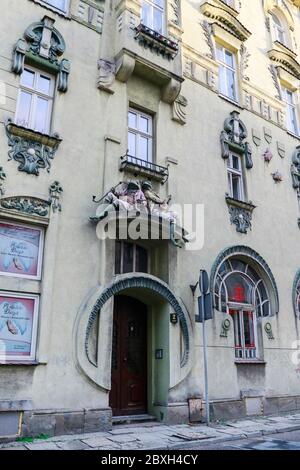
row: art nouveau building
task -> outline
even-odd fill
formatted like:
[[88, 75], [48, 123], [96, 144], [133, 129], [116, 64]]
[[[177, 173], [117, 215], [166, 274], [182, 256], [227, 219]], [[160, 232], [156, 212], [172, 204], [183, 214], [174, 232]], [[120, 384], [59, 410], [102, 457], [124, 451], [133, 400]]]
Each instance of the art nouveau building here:
[[206, 323], [207, 336], [210, 407], [213, 419], [276, 413], [300, 408], [299, 330], [300, 308], [300, 203], [300, 117], [299, 113], [300, 43], [300, 2], [296, 0], [211, 0], [205, 1], [167, 0], [2, 0], [0, 43], [0, 437], [97, 431], [111, 427], [112, 417], [148, 415], [171, 424], [204, 419], [204, 394], [202, 332], [197, 322], [199, 289], [197, 285], [200, 269], [208, 270], [213, 301], [213, 318]]

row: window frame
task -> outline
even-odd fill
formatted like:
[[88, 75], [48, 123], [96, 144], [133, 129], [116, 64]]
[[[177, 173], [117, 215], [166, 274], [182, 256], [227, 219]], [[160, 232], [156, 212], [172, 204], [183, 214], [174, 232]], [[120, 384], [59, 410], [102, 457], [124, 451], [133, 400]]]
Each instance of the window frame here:
[[[217, 42], [216, 43], [216, 59], [219, 66], [219, 95], [235, 103], [239, 103], [239, 92], [238, 73], [238, 69], [237, 54], [229, 48]], [[234, 86], [234, 99], [229, 94], [229, 85], [227, 77], [227, 71], [233, 72], [234, 78], [234, 82], [233, 80]], [[225, 86], [226, 90], [226, 94], [223, 93], [221, 87], [221, 76], [222, 78], [221, 68], [226, 71], [224, 75], [226, 81]], [[229, 66], [226, 62], [225, 57], [226, 52], [230, 53], [232, 57], [233, 61], [233, 67]], [[221, 60], [217, 51], [221, 51], [223, 57]]]
[[30, 299], [34, 300], [33, 320], [32, 325], [31, 347], [29, 356], [13, 355], [7, 356], [0, 351], [0, 364], [21, 363], [34, 363], [36, 360], [37, 347], [38, 331], [39, 318], [40, 294], [33, 294], [17, 292], [17, 293], [10, 291], [0, 291], [0, 297], [6, 297], [20, 299]]
[[[55, 85], [56, 81], [55, 76], [43, 71], [44, 70], [37, 69], [26, 64], [23, 73], [21, 74], [19, 88], [15, 115], [14, 120], [15, 124], [40, 133], [44, 134], [49, 135], [51, 131], [51, 126], [53, 109], [54, 105]], [[34, 125], [36, 117], [37, 105], [37, 101], [39, 97], [47, 101], [48, 105], [47, 113], [46, 118], [46, 127], [45, 131], [41, 131], [36, 129]], [[31, 102], [30, 104], [28, 121], [27, 125], [23, 125], [22, 121], [18, 119], [21, 107], [21, 98], [22, 92], [26, 93], [31, 95]], [[38, 77], [43, 76], [50, 79], [50, 88], [49, 95], [40, 91], [38, 91], [37, 87]], [[33, 88], [22, 84], [22, 74], [27, 70], [30, 72], [34, 73], [34, 81]]]
[[[154, 119], [153, 115], [144, 112], [134, 107], [130, 106], [128, 110], [127, 123], [127, 138], [128, 156], [133, 157], [133, 160], [138, 159], [146, 163], [154, 163], [154, 138], [155, 140], [154, 133]], [[146, 138], [149, 143], [148, 149], [148, 156], [151, 157], [146, 160], [142, 158], [139, 152], [140, 144], [140, 137]], [[147, 119], [149, 122], [150, 131], [147, 133], [139, 129], [139, 122], [141, 117]], [[135, 134], [135, 155], [129, 154], [129, 134]], [[129, 125], [129, 114], [131, 113], [135, 114], [137, 118], [137, 126], [138, 127], [134, 128]]]
[[[286, 47], [289, 47], [288, 42], [287, 31], [278, 15], [274, 12], [271, 12], [272, 24], [273, 36], [274, 34], [274, 40], [278, 42]], [[282, 34], [282, 39], [280, 38], [280, 34]]]
[[[234, 152], [230, 152], [230, 154], [227, 160], [227, 178], [228, 184], [229, 196], [233, 199], [244, 202], [246, 201], [246, 196], [244, 176], [243, 157], [239, 154]], [[239, 177], [239, 199], [235, 199], [233, 192], [233, 175], [235, 175]], [[231, 163], [233, 159], [233, 157], [234, 157], [238, 158], [239, 164], [240, 169], [235, 169]]]
[[[167, 1], [163, 0], [164, 6], [162, 7], [158, 6], [160, 5], [155, 4], [155, 0], [142, 0], [141, 17], [141, 23], [145, 26], [160, 34], [164, 35], [166, 31], [166, 2]], [[157, 31], [154, 27], [154, 11], [155, 9], [162, 12], [162, 19], [161, 24], [162, 22], [162, 27], [161, 31]], [[143, 13], [144, 5], [147, 4], [151, 9], [151, 18], [152, 20], [151, 25], [149, 25], [143, 22]]]
[[33, 0], [36, 2], [46, 6], [54, 10], [55, 11], [60, 13], [64, 15], [68, 15], [70, 11], [70, 1], [72, 0], [63, 0], [65, 3], [65, 9], [62, 9], [58, 7], [53, 5], [51, 2], [51, 0]]
[[[299, 117], [297, 105], [295, 102], [295, 91], [294, 91], [289, 88], [282, 85], [281, 87], [282, 91], [282, 97], [284, 102], [286, 106], [287, 113], [286, 114], [286, 122], [287, 130], [294, 135], [298, 137], [300, 137], [299, 128]], [[293, 121], [291, 118], [290, 110], [294, 115], [296, 130], [295, 128], [293, 129], [289, 127], [289, 122], [291, 125]], [[288, 100], [288, 95], [292, 96], [291, 97], [291, 101]]]
[[[247, 308], [232, 304], [231, 305], [229, 313], [233, 321], [234, 329], [235, 353], [236, 360], [258, 360], [259, 358], [258, 342], [257, 325], [257, 318], [256, 311], [254, 307], [252, 308], [247, 305]], [[253, 343], [249, 345], [246, 345], [245, 340], [245, 328], [244, 315], [251, 316]]]
[[[150, 272], [150, 262], [149, 249], [146, 248], [140, 244], [136, 243], [132, 243], [126, 240], [116, 240], [115, 247], [115, 270], [114, 268], [115, 275], [121, 275], [133, 273], [142, 273], [149, 274]], [[129, 244], [129, 245], [133, 246], [133, 271], [125, 272], [124, 271], [124, 253], [125, 243]], [[145, 250], [147, 254], [147, 270], [146, 272], [142, 271], [138, 271], [136, 270], [137, 266], [136, 267], [137, 253], [137, 248], [141, 248]], [[120, 272], [118, 273], [116, 269], [116, 249], [117, 243], [119, 243], [121, 248], [120, 251]]]
[[0, 224], [10, 225], [13, 227], [19, 227], [23, 228], [32, 229], [40, 232], [40, 242], [38, 250], [37, 263], [37, 276], [23, 274], [4, 272], [6, 271], [0, 271], [0, 276], [19, 278], [32, 280], [35, 281], [41, 281], [42, 279], [43, 259], [44, 255], [45, 235], [45, 229], [41, 226], [9, 221], [1, 218], [0, 220]]

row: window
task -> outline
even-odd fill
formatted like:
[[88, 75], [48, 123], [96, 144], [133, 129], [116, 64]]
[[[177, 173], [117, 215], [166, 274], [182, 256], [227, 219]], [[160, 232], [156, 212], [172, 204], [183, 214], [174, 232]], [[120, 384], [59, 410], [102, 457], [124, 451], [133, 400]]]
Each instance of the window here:
[[220, 94], [229, 98], [234, 101], [238, 101], [237, 100], [236, 61], [236, 57], [233, 53], [222, 46], [217, 44], [217, 59], [219, 63], [219, 90]]
[[128, 153], [132, 160], [137, 159], [148, 162], [153, 162], [153, 152], [152, 148], [153, 136], [153, 121], [151, 116], [145, 114], [130, 108], [128, 115]]
[[16, 124], [46, 134], [50, 132], [51, 115], [52, 111], [54, 90], [54, 77], [43, 72], [37, 71], [26, 66], [21, 76], [15, 121]]
[[274, 14], [272, 14], [272, 18], [274, 34], [275, 40], [280, 42], [282, 44], [286, 45], [286, 34], [285, 29], [278, 17]]
[[227, 170], [228, 180], [229, 196], [234, 199], [238, 200], [243, 201], [245, 200], [244, 189], [243, 176], [242, 159], [240, 155], [231, 153], [227, 161]]
[[215, 308], [221, 312], [229, 314], [232, 316], [234, 326], [235, 348], [235, 355], [237, 359], [256, 359], [259, 357], [258, 338], [258, 319], [262, 317], [268, 317], [271, 313], [271, 309], [269, 295], [265, 283], [259, 274], [246, 262], [238, 258], [228, 258], [220, 266], [216, 274], [214, 285], [214, 300]]
[[295, 93], [288, 89], [283, 87], [282, 89], [282, 93], [283, 99], [285, 102], [287, 106], [287, 111], [286, 115], [287, 119], [286, 124], [289, 131], [296, 135], [299, 135], [299, 129], [298, 124], [297, 111], [295, 101]]
[[241, 309], [242, 310], [230, 310], [230, 314], [232, 317], [234, 325], [235, 347], [235, 357], [238, 359], [255, 359], [257, 356], [257, 332], [256, 315], [255, 311], [249, 311]]
[[115, 274], [122, 274], [134, 272], [139, 272], [148, 273], [148, 253], [146, 249], [138, 245], [130, 243], [117, 241], [115, 251]]
[[36, 288], [31, 283], [41, 279], [44, 235], [44, 229], [35, 226], [0, 221], [0, 272], [1, 276], [22, 278], [27, 280], [27, 293], [21, 293], [5, 291], [0, 291], [0, 363], [7, 363], [11, 362], [18, 363], [31, 362], [35, 361], [36, 342], [38, 317], [39, 295], [32, 294]]
[[58, 10], [59, 10], [65, 13], [69, 10], [68, 9], [69, 0], [41, 0], [45, 3], [52, 6]]
[[223, 0], [224, 3], [232, 8], [234, 8], [234, 0]]
[[142, 14], [141, 21], [144, 25], [161, 34], [163, 34], [164, 30], [164, 4], [165, 0], [144, 0], [142, 6]]

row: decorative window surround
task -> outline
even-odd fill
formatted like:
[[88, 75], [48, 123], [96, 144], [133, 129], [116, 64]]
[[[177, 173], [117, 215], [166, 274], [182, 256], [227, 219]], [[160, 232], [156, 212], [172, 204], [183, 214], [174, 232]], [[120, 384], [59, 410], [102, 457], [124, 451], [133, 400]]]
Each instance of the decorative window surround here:
[[263, 277], [264, 282], [268, 291], [269, 295], [272, 293], [272, 298], [270, 295], [271, 310], [270, 315], [272, 316], [279, 313], [279, 294], [275, 279], [269, 266], [263, 258], [258, 253], [248, 246], [238, 245], [239, 246], [234, 246], [224, 249], [218, 256], [211, 269], [210, 282], [210, 288], [211, 292], [214, 292], [217, 277], [221, 266], [227, 259], [234, 258], [239, 258], [246, 259], [253, 269], [259, 272]]
[[[10, 197], [0, 198], [0, 214], [1, 218], [5, 213], [8, 218], [14, 218], [14, 216], [19, 216], [23, 213], [23, 217], [30, 218], [34, 217], [35, 222], [38, 217], [39, 223], [43, 224], [48, 223], [49, 217], [49, 212], [50, 204], [49, 200], [39, 198], [32, 196], [12, 196]], [[41, 223], [39, 219], [43, 219]]]
[[34, 65], [40, 69], [44, 69], [52, 74], [58, 75], [57, 86], [58, 91], [62, 92], [66, 92], [68, 88], [68, 79], [70, 71], [70, 62], [66, 59], [59, 60], [66, 48], [65, 42], [62, 36], [54, 27], [55, 20], [45, 16], [41, 22], [31, 24], [26, 30], [24, 34], [24, 39], [19, 39], [14, 49], [12, 71], [18, 75], [23, 73], [25, 62]]
[[154, 52], [161, 55], [169, 60], [174, 59], [178, 52], [179, 48], [178, 43], [170, 39], [155, 31], [141, 23], [141, 24], [136, 27], [135, 30], [136, 31], [135, 38], [139, 43], [142, 46], [149, 49]]
[[45, 169], [50, 173], [51, 163], [62, 139], [57, 134], [47, 135], [19, 126], [13, 123], [11, 119], [8, 119], [5, 125], [6, 132], [10, 149], [8, 153], [10, 160], [16, 160], [19, 164], [18, 170], [30, 174], [38, 176], [40, 169]]
[[293, 307], [296, 318], [298, 318], [300, 321], [300, 270], [298, 270], [295, 277], [294, 284], [293, 282], [292, 297]]
[[5, 182], [6, 178], [6, 173], [4, 171], [2, 165], [0, 168], [0, 196], [3, 196], [5, 194], [5, 190], [3, 186]]
[[238, 233], [247, 234], [248, 229], [252, 229], [252, 216], [253, 210], [257, 207], [251, 203], [253, 202], [247, 202], [241, 201], [234, 199], [227, 195], [226, 195], [225, 199], [228, 206], [230, 217], [230, 222], [236, 226], [236, 230]]
[[245, 165], [247, 169], [251, 169], [253, 166], [252, 155], [252, 151], [250, 145], [246, 140], [248, 135], [247, 130], [244, 124], [239, 117], [240, 112], [234, 111], [230, 113], [230, 117], [225, 120], [224, 125], [224, 129], [221, 133], [221, 137], [220, 137], [222, 149], [222, 159], [228, 159], [231, 151], [245, 156]]
[[297, 146], [292, 156], [292, 160], [291, 171], [293, 187], [295, 189], [300, 190], [300, 146]]
[[299, 80], [300, 78], [300, 65], [296, 59], [295, 57], [296, 57], [292, 52], [286, 53], [288, 52], [283, 52], [283, 50], [272, 49], [272, 50], [268, 51], [268, 55], [271, 61], [283, 68], [284, 70]]
[[227, 5], [222, 6], [222, 8], [206, 2], [200, 8], [203, 15], [215, 21], [216, 24], [232, 35], [238, 39], [243, 42], [247, 40], [251, 36], [251, 32], [234, 16], [232, 9], [229, 10], [230, 7], [224, 8]]

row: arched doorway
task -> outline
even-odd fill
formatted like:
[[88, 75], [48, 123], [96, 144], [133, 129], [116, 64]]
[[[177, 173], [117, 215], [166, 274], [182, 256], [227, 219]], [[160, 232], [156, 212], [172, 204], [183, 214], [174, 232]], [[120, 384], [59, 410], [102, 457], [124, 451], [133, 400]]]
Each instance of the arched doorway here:
[[147, 413], [147, 307], [140, 301], [128, 296], [120, 295], [115, 297], [114, 302], [113, 327], [111, 383], [110, 399], [109, 403], [114, 416], [134, 415]]

